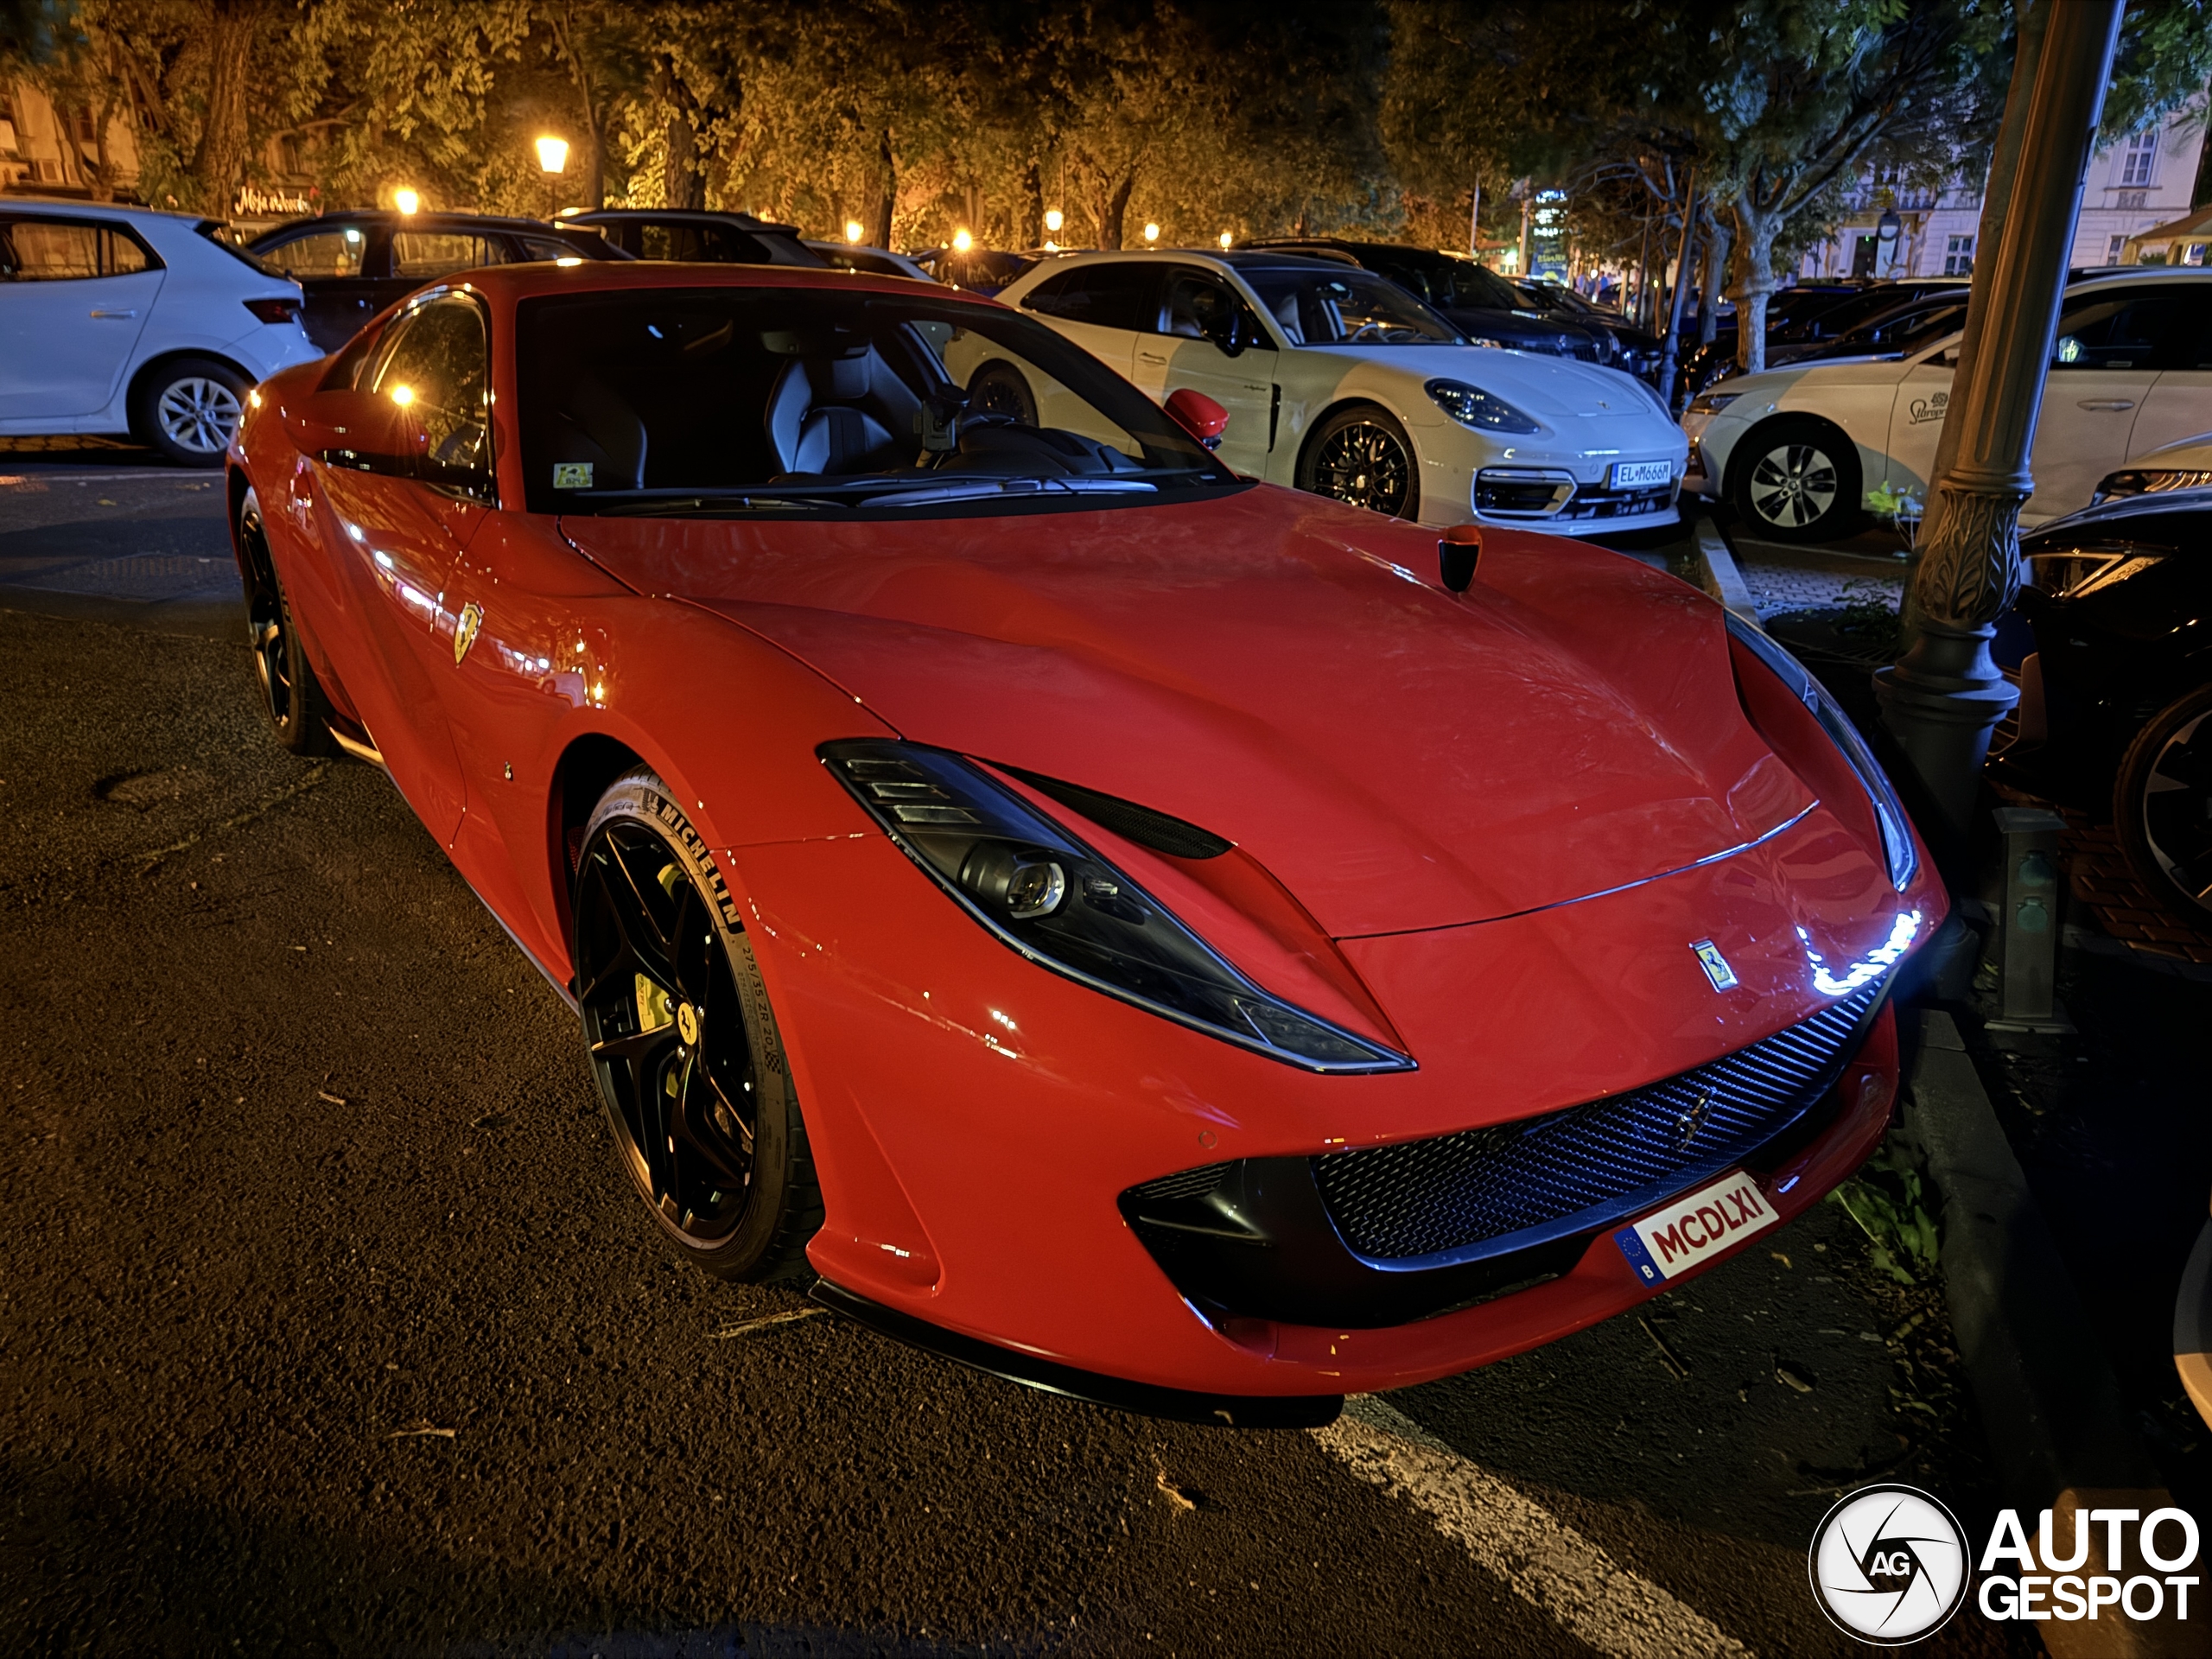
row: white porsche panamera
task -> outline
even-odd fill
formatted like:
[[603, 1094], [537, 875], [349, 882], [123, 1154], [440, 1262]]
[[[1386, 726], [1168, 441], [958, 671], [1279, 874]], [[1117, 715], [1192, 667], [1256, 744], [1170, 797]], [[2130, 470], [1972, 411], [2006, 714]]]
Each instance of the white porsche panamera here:
[[[1720, 381], [1692, 402], [1681, 423], [1692, 443], [1688, 489], [1732, 504], [1751, 532], [1781, 541], [1827, 541], [1851, 534], [1864, 524], [1867, 496], [1878, 491], [1925, 501], [1961, 340], [1949, 332], [1904, 352], [1793, 366]], [[2104, 480], [2140, 456], [2212, 428], [2212, 270], [2150, 267], [2120, 270], [2069, 285], [2063, 304], [2031, 461], [2036, 487], [2021, 515], [2030, 526], [2089, 505]]]
[[[1255, 250], [1213, 254], [1179, 251], [1085, 253], [1046, 260], [997, 296], [1051, 326], [1161, 401], [1187, 387], [1230, 411], [1218, 454], [1237, 473], [1433, 525], [1482, 521], [1585, 535], [1673, 524], [1688, 444], [1654, 393], [1626, 373], [1565, 359], [1470, 346], [1440, 315], [1389, 280], [1338, 261]], [[1051, 397], [1012, 365], [979, 359], [967, 372], [972, 405], [1033, 423], [1040, 398]]]

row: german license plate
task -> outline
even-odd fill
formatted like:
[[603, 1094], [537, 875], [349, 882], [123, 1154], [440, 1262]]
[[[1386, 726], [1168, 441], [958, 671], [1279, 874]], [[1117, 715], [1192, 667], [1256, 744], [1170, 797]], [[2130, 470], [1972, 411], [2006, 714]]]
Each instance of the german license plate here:
[[1704, 1260], [1777, 1223], [1777, 1213], [1754, 1179], [1739, 1169], [1669, 1203], [1614, 1233], [1614, 1241], [1645, 1284], [1656, 1284], [1681, 1274]]
[[1615, 462], [1610, 469], [1610, 486], [1618, 489], [1667, 486], [1673, 479], [1673, 462], [1662, 461]]

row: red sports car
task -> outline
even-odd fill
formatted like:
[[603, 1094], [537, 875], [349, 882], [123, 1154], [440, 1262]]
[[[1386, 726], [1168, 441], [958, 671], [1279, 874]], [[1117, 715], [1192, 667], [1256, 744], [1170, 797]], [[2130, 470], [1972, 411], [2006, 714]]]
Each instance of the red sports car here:
[[596, 265], [487, 270], [413, 295], [334, 356], [261, 385], [231, 455], [231, 503], [262, 688], [281, 741], [377, 760], [513, 938], [575, 1007], [622, 1162], [668, 1244], [709, 1273], [745, 1281], [816, 1274], [813, 1294], [854, 1318], [1003, 1375], [1081, 1397], [1202, 1422], [1316, 1423], [1348, 1392], [1409, 1385], [1539, 1345], [1633, 1305], [1802, 1211], [1862, 1161], [1888, 1122], [1897, 1066], [1888, 992], [1898, 962], [1942, 918], [1944, 894], [1879, 768], [1803, 669], [1693, 589], [1613, 553], [1541, 535], [1486, 531], [1480, 548], [1231, 474], [1196, 434], [1057, 334], [994, 302], [893, 280], [774, 268]]

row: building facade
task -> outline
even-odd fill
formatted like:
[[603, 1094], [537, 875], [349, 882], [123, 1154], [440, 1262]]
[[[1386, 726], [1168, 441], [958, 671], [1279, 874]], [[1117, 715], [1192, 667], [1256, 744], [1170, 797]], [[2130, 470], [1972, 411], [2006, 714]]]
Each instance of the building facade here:
[[[1849, 215], [1829, 238], [1808, 251], [1799, 274], [1807, 278], [1842, 276], [1917, 277], [1971, 275], [1980, 230], [1981, 189], [1955, 181], [1937, 192], [1916, 188], [1892, 175], [1875, 176], [1852, 193]], [[2087, 170], [2070, 264], [2078, 268], [2134, 263], [2134, 243], [2142, 233], [2190, 214], [2206, 141], [2206, 112], [2201, 103], [2095, 152]], [[1882, 220], [1894, 213], [1893, 235], [1885, 236]]]
[[[60, 112], [41, 90], [24, 80], [0, 80], [0, 191], [88, 199], [99, 193], [101, 149], [92, 112]], [[107, 193], [118, 199], [129, 199], [135, 189], [139, 167], [135, 130], [127, 110], [106, 124]]]

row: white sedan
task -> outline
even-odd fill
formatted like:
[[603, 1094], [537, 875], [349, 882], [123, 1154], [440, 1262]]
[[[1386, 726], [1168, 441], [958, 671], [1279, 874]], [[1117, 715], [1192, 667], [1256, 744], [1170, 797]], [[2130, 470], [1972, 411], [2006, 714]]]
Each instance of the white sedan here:
[[219, 466], [250, 386], [280, 369], [322, 356], [301, 327], [302, 289], [215, 237], [219, 226], [198, 217], [101, 205], [9, 198], [0, 200], [0, 435], [126, 433], [184, 465]]
[[[1160, 400], [1185, 387], [1206, 395], [1230, 412], [1218, 453], [1236, 472], [1435, 526], [1477, 521], [1587, 534], [1673, 524], [1688, 444], [1654, 393], [1627, 374], [1567, 359], [1472, 346], [1425, 303], [1387, 279], [1336, 261], [1251, 249], [1215, 255], [1179, 251], [1083, 253], [1045, 260], [997, 297], [1038, 317]], [[972, 406], [1033, 423], [1053, 389], [1033, 385], [1014, 365], [983, 360], [965, 367]]]
[[[1827, 361], [1722, 380], [1693, 401], [1681, 423], [1692, 443], [1689, 488], [1732, 504], [1751, 533], [1783, 541], [1835, 540], [1860, 528], [1870, 494], [1926, 501], [1961, 338], [1955, 333], [1907, 353]], [[2088, 506], [2104, 478], [2136, 459], [2212, 426], [2212, 270], [2152, 268], [2122, 270], [2069, 286], [2063, 305], [2030, 463], [2036, 486], [2021, 515], [2034, 524]]]

